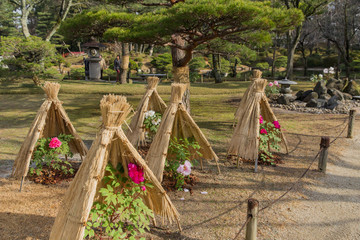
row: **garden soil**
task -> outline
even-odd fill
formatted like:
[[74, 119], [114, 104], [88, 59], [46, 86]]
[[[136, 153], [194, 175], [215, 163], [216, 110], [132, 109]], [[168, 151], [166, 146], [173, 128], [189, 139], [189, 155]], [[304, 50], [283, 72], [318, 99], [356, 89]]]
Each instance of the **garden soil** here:
[[[260, 166], [258, 173], [254, 173], [254, 164], [248, 162], [242, 163], [239, 168], [225, 156], [227, 143], [216, 142], [212, 143], [220, 158], [222, 174], [217, 176], [215, 163], [211, 162], [205, 164], [204, 170], [195, 169], [194, 173], [200, 180], [189, 192], [170, 192], [169, 196], [180, 212], [183, 231], [179, 233], [175, 224], [171, 226], [165, 224], [151, 228], [151, 232], [147, 234], [147, 239], [189, 239], [222, 240], [233, 239], [246, 219], [246, 200], [250, 197], [258, 199], [260, 203], [260, 208], [266, 206], [292, 186], [307, 168], [318, 151], [321, 136], [330, 136], [332, 141], [344, 128], [348, 116], [343, 115], [316, 115], [276, 110], [275, 113], [283, 125], [289, 144], [290, 155], [281, 154], [284, 163], [276, 166]], [[341, 136], [329, 149], [329, 159], [326, 175], [317, 171], [317, 161], [311, 166], [310, 170], [297, 186], [283, 198], [272, 206], [261, 212], [258, 217], [258, 239], [263, 240], [273, 239], [288, 240], [312, 239], [317, 240], [360, 239], [360, 119], [358, 115], [355, 130], [355, 139], [346, 139], [346, 130]], [[25, 181], [22, 192], [19, 192], [20, 182], [0, 177], [0, 240], [35, 239], [48, 239], [52, 225], [64, 194], [69, 184], [68, 182], [47, 186]], [[232, 123], [227, 121], [228, 128], [230, 137]], [[237, 239], [243, 239], [246, 232], [242, 231]]]

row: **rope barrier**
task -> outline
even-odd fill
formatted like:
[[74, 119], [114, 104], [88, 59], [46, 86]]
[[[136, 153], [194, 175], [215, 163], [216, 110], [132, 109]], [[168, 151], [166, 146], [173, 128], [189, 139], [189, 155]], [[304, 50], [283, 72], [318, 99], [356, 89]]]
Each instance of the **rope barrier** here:
[[[263, 211], [270, 207], [287, 195], [302, 179], [308, 172], [313, 164], [320, 154], [320, 153], [323, 148], [323, 146], [322, 145], [320, 149], [317, 153], [311, 162], [308, 167], [303, 173], [292, 185], [288, 190], [279, 197], [278, 198], [274, 200], [266, 206], [262, 208], [258, 211], [258, 214]], [[248, 222], [250, 221], [251, 217], [252, 216], [248, 216], [246, 220], [240, 229], [235, 236], [233, 240], [237, 239], [237, 238], [240, 234]], [[336, 136], [334, 140], [330, 142], [330, 146], [331, 145], [340, 138], [341, 135], [343, 134], [347, 127], [349, 123], [345, 124], [343, 125], [345, 125], [342, 131]]]

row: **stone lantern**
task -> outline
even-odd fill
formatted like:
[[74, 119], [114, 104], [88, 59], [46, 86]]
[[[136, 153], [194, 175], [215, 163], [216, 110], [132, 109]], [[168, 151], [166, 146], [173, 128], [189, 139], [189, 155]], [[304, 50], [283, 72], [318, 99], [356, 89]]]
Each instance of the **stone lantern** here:
[[86, 43], [82, 46], [85, 48], [87, 48], [88, 58], [85, 60], [89, 62], [89, 80], [100, 80], [101, 76], [101, 69], [100, 60], [101, 62], [100, 54], [100, 50], [101, 48], [105, 48], [106, 46], [98, 42], [94, 41], [88, 43]]

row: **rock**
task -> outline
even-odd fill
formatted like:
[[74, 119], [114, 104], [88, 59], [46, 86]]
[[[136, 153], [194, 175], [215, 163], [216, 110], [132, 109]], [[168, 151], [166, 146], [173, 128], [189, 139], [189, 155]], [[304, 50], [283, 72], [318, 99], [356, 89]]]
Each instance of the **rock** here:
[[301, 90], [297, 92], [295, 96], [296, 96], [296, 100], [303, 100], [302, 97], [304, 93], [304, 92], [305, 91]]
[[318, 99], [318, 94], [316, 92], [312, 92], [306, 96], [303, 100], [305, 102], [310, 102], [310, 100], [317, 99]]
[[303, 101], [304, 101], [304, 100], [307, 96], [313, 92], [312, 90], [309, 90], [305, 91], [302, 95], [300, 99], [297, 100]]
[[326, 104], [325, 108], [328, 109], [332, 110], [336, 108], [340, 103], [341, 105], [341, 101], [339, 101], [339, 98], [335, 95], [331, 97]]
[[326, 93], [326, 94], [321, 95], [319, 98], [319, 99], [323, 99], [327, 101], [332, 97], [330, 95]]
[[318, 95], [319, 96], [320, 96], [327, 93], [327, 87], [325, 85], [325, 81], [323, 80], [319, 81], [318, 81], [314, 89], [314, 93], [315, 91]]
[[343, 90], [343, 92], [351, 94], [352, 96], [359, 95], [360, 95], [360, 87], [355, 81], [351, 80], [347, 82], [347, 84]]
[[343, 93], [344, 100], [351, 100], [352, 99], [352, 95], [347, 93]]
[[278, 99], [277, 101], [279, 104], [288, 105], [290, 104], [290, 97], [286, 95], [281, 95]]
[[326, 87], [329, 88], [334, 88], [335, 86], [336, 81], [337, 83], [337, 79], [333, 78], [332, 78], [328, 80], [326, 84]]
[[336, 96], [337, 96], [340, 101], [343, 101], [344, 100], [344, 96], [342, 92], [334, 88], [330, 89], [329, 88], [327, 92], [331, 97]]
[[311, 99], [306, 105], [306, 107], [320, 108], [325, 106], [326, 102], [326, 100], [322, 99]]

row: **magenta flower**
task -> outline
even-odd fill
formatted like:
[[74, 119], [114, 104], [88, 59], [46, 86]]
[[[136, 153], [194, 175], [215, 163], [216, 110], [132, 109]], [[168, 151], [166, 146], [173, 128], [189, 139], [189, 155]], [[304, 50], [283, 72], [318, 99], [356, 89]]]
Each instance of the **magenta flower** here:
[[262, 124], [263, 124], [263, 118], [261, 114], [259, 118], [259, 123]]
[[141, 190], [144, 191], [146, 191], [146, 187], [145, 186], [141, 186]]
[[271, 88], [273, 85], [273, 83], [271, 82], [268, 84]]
[[49, 148], [53, 148], [52, 149], [60, 147], [62, 144], [62, 143], [57, 137], [53, 137], [55, 138], [52, 138], [49, 144]]
[[280, 129], [280, 125], [278, 121], [274, 121], [273, 124], [276, 129]]
[[267, 135], [269, 133], [266, 131], [267, 130], [262, 128], [260, 131], [261, 134], [263, 134]]
[[128, 165], [128, 172], [129, 176], [134, 183], [139, 184], [145, 181], [144, 176], [143, 170], [138, 166], [136, 164], [130, 163]]

